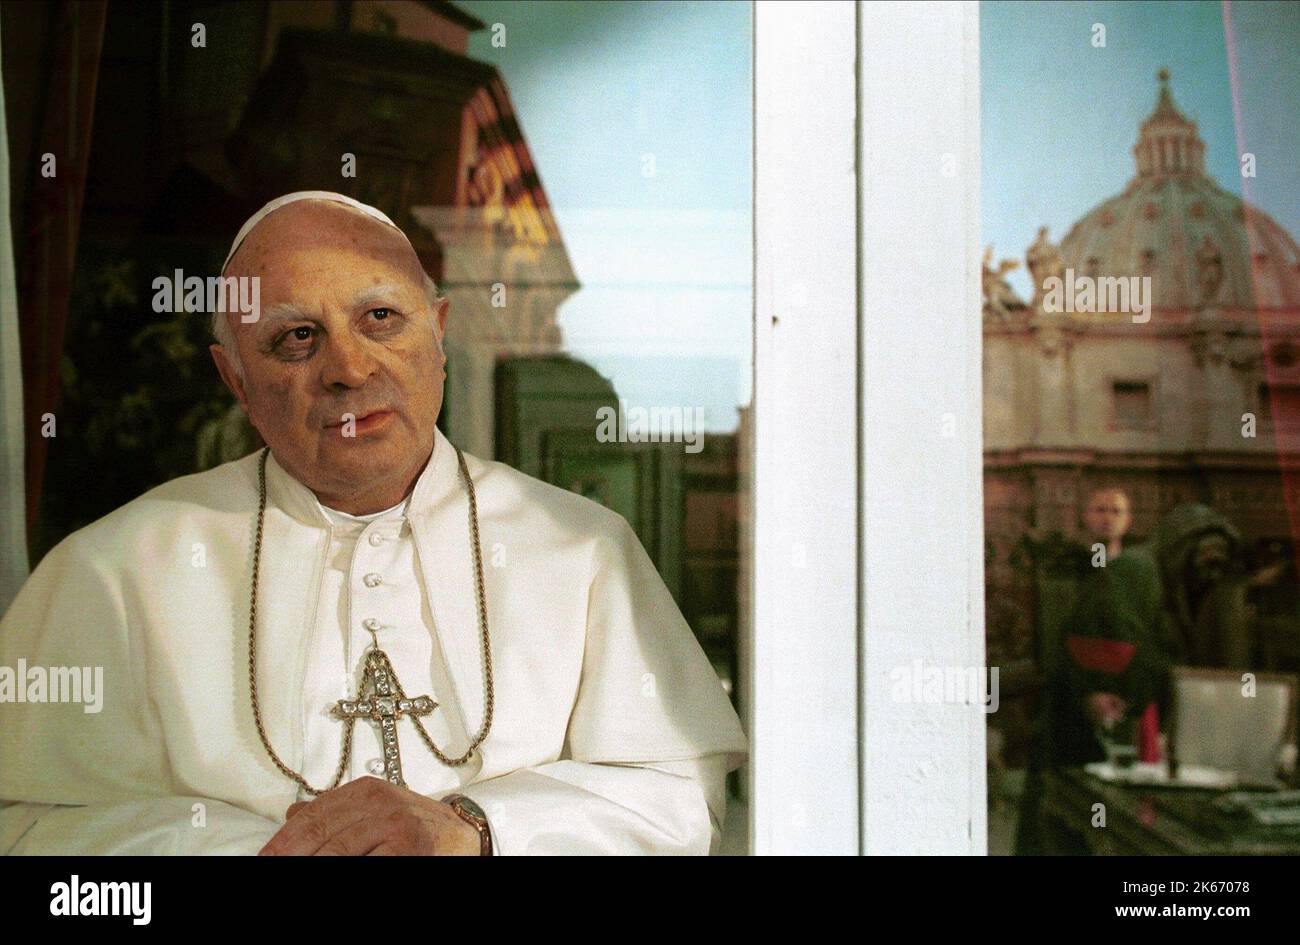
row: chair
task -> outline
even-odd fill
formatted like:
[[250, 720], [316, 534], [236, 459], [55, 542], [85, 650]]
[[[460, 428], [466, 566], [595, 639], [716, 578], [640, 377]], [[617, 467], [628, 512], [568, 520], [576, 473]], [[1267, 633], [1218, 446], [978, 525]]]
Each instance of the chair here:
[[1172, 674], [1172, 721], [1170, 738], [1173, 755], [1179, 765], [1198, 765], [1236, 772], [1245, 783], [1275, 784], [1284, 746], [1295, 746], [1297, 736], [1297, 692], [1300, 688], [1300, 679], [1290, 674], [1254, 673], [1254, 695], [1247, 695], [1242, 670], [1175, 667]]

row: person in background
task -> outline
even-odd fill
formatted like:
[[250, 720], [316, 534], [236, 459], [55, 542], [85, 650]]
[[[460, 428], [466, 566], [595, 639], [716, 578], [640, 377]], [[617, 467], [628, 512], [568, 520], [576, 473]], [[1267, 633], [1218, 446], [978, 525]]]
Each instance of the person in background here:
[[1254, 648], [1246, 597], [1249, 588], [1270, 581], [1279, 568], [1246, 576], [1243, 570], [1243, 548], [1240, 534], [1224, 516], [1205, 505], [1189, 503], [1174, 508], [1158, 525], [1152, 549], [1164, 583], [1163, 616], [1165, 631], [1179, 663], [1200, 667], [1247, 668], [1253, 665]]
[[[1076, 715], [1064, 734], [1077, 754], [1093, 761], [1103, 753], [1094, 735], [1097, 726], [1109, 729], [1136, 708], [1139, 712], [1154, 699], [1161, 698], [1168, 678], [1169, 652], [1156, 610], [1160, 599], [1159, 572], [1145, 547], [1137, 546], [1125, 557], [1123, 541], [1132, 523], [1130, 500], [1122, 488], [1110, 487], [1094, 490], [1081, 517], [1092, 542], [1089, 568], [1084, 572], [1077, 604], [1062, 640], [1071, 636], [1128, 643], [1138, 647], [1126, 669], [1118, 675], [1084, 667], [1062, 652], [1059, 670], [1068, 676], [1067, 681], [1079, 696], [1067, 708], [1079, 708], [1088, 724], [1081, 725]], [[1134, 707], [1133, 699], [1146, 700]]]
[[[1126, 717], [1137, 718], [1153, 703], [1163, 704], [1168, 685], [1170, 654], [1162, 630], [1160, 573], [1152, 557], [1141, 548], [1125, 549], [1123, 541], [1131, 525], [1131, 506], [1126, 492], [1113, 486], [1092, 491], [1081, 515], [1086, 546], [1081, 553], [1076, 596], [1044, 670], [1046, 676], [1023, 799], [1015, 851], [1021, 855], [1045, 852], [1039, 821], [1043, 775], [1050, 769], [1083, 765], [1106, 757], [1097, 731], [1113, 727]], [[1078, 654], [1098, 648], [1110, 646], [1123, 655], [1113, 666], [1080, 665]]]

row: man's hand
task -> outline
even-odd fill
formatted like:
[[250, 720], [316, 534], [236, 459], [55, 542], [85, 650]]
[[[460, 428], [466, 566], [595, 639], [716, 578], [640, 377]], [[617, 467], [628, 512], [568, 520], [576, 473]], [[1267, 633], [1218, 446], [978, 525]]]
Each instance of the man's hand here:
[[1124, 699], [1114, 693], [1096, 692], [1087, 696], [1084, 703], [1085, 711], [1090, 719], [1108, 729], [1112, 727], [1123, 718], [1128, 706]]
[[324, 793], [311, 801], [292, 804], [286, 812], [287, 822], [262, 849], [259, 855], [480, 855], [480, 834], [448, 805], [373, 777], [364, 777]]

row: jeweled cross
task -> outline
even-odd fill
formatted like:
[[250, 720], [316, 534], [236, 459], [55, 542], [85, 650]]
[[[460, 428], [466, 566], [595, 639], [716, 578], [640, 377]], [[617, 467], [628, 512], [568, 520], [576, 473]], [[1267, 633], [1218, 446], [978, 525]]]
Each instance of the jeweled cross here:
[[384, 754], [385, 778], [392, 784], [404, 786], [396, 725], [397, 720], [405, 716], [427, 716], [438, 706], [428, 695], [408, 699], [402, 690], [387, 655], [375, 646], [367, 655], [358, 700], [340, 700], [334, 708], [334, 715], [349, 724], [357, 719], [369, 719], [380, 726]]

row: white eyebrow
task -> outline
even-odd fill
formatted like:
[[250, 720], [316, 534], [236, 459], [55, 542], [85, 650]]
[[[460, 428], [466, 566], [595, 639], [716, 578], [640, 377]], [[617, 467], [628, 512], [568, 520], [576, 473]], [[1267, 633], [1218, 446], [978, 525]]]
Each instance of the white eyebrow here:
[[260, 320], [263, 326], [283, 321], [302, 320], [313, 320], [301, 310], [292, 304], [282, 302], [272, 306], [263, 312]]
[[[260, 320], [263, 326], [272, 325], [280, 322], [300, 320], [314, 322], [318, 320], [291, 303], [281, 302], [268, 308], [264, 311]], [[402, 294], [404, 288], [398, 283], [384, 283], [367, 288], [354, 297], [351, 303], [353, 307], [359, 307], [378, 301], [391, 301]]]
[[375, 301], [380, 301], [393, 298], [402, 294], [403, 288], [398, 283], [385, 283], [372, 286], [363, 291], [356, 296], [353, 304], [359, 306], [368, 304]]

